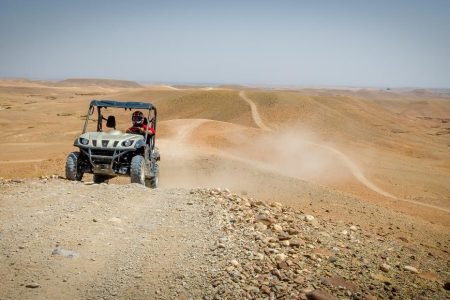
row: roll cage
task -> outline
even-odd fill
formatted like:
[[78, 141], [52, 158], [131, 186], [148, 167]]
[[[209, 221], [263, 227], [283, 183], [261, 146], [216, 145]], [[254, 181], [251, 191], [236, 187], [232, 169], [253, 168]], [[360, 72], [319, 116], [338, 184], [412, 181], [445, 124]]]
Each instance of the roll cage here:
[[[103, 120], [110, 122], [110, 120], [105, 119], [102, 114], [102, 109], [110, 107], [115, 108], [121, 108], [132, 111], [134, 109], [146, 110], [148, 113], [146, 119], [149, 125], [156, 131], [157, 115], [157, 111], [155, 106], [150, 103], [142, 102], [127, 102], [111, 100], [95, 100], [95, 99], [91, 101], [87, 114], [86, 120], [83, 129], [83, 134], [85, 133], [91, 116], [95, 114], [95, 108], [97, 108], [97, 132], [103, 132]], [[144, 141], [150, 146], [150, 150], [153, 150], [155, 146], [155, 135], [148, 135], [148, 125], [144, 137]]]

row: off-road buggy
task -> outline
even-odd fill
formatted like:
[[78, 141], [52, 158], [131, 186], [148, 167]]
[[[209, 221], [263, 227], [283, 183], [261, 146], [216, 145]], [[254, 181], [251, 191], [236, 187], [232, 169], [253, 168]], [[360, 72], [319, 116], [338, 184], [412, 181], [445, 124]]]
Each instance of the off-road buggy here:
[[[70, 153], [67, 158], [65, 169], [66, 178], [70, 180], [81, 181], [84, 173], [92, 173], [94, 183], [102, 183], [116, 176], [123, 175], [131, 177], [131, 183], [138, 183], [153, 188], [157, 188], [159, 174], [158, 163], [160, 156], [155, 145], [155, 135], [150, 135], [148, 127], [156, 130], [157, 110], [151, 103], [139, 102], [123, 102], [108, 100], [92, 100], [89, 107], [82, 133], [74, 142], [74, 146], [78, 147], [80, 151]], [[109, 113], [112, 109], [121, 116], [124, 121], [123, 128], [130, 124], [131, 110], [143, 110], [145, 118], [143, 123], [147, 125], [147, 129], [143, 134], [125, 133], [116, 129], [116, 116]], [[104, 120], [107, 130], [103, 130]], [[93, 131], [88, 131], [88, 127], [93, 127]], [[108, 117], [103, 116], [108, 111]]]

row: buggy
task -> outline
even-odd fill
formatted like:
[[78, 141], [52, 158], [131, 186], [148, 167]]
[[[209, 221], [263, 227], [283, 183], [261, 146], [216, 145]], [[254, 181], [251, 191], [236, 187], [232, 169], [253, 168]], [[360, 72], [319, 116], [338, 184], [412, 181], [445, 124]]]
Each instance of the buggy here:
[[[158, 187], [159, 170], [158, 163], [160, 156], [155, 144], [155, 135], [149, 135], [149, 126], [156, 130], [157, 112], [156, 107], [150, 103], [142, 102], [124, 102], [109, 100], [92, 100], [87, 113], [83, 130], [80, 136], [75, 139], [74, 146], [79, 148], [79, 151], [71, 152], [67, 158], [65, 168], [66, 179], [77, 181], [81, 181], [84, 173], [92, 173], [94, 183], [102, 183], [116, 176], [130, 176], [132, 183], [138, 183], [153, 188]], [[147, 126], [147, 130], [143, 134], [125, 133], [116, 129], [116, 116], [111, 114], [107, 117], [103, 116], [105, 112], [113, 109], [123, 113], [122, 109], [126, 111], [139, 110], [144, 111], [144, 122]], [[95, 125], [95, 131], [87, 131], [90, 124]], [[104, 124], [107, 131], [102, 130]], [[125, 115], [129, 116], [129, 112]]]

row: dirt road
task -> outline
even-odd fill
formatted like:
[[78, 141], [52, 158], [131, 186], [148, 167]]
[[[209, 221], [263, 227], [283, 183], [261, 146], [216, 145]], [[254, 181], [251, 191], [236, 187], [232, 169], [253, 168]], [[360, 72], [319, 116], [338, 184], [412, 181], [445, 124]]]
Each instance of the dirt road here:
[[219, 237], [218, 230], [219, 223], [210, 217], [215, 209], [212, 205], [193, 200], [188, 191], [179, 189], [151, 190], [139, 185], [87, 185], [56, 180], [47, 182], [43, 181], [14, 185], [1, 185], [2, 199], [0, 238], [0, 299], [148, 299], [189, 297], [198, 298], [209, 293], [208, 277], [212, 270], [221, 266], [215, 263], [209, 249]]

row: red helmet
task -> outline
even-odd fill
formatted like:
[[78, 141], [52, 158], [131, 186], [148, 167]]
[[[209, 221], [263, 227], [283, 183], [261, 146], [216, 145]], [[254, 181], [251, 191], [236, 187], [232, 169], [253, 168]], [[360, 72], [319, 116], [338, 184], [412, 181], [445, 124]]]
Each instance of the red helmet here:
[[144, 114], [140, 111], [135, 111], [132, 115], [132, 120], [133, 124], [138, 125], [139, 125], [143, 124], [144, 120]]

